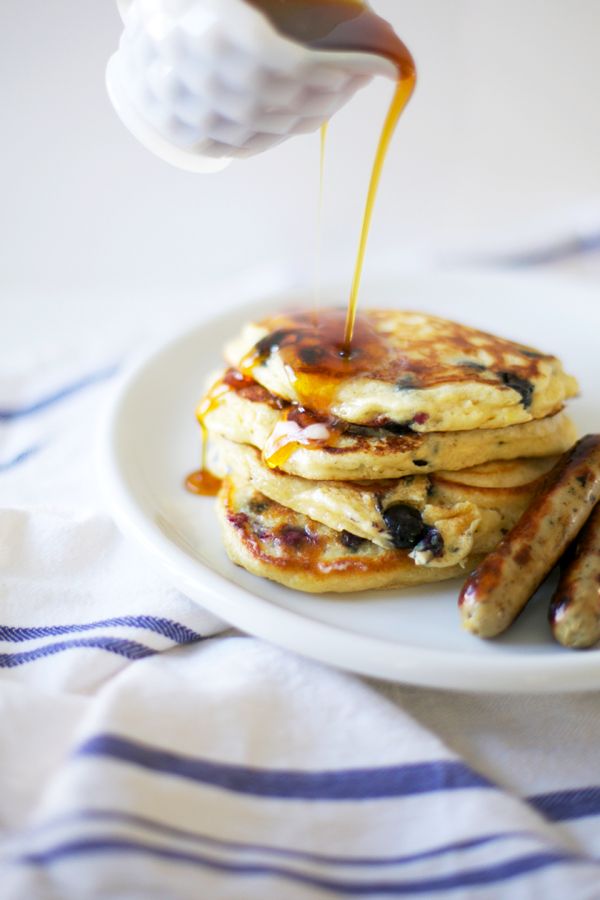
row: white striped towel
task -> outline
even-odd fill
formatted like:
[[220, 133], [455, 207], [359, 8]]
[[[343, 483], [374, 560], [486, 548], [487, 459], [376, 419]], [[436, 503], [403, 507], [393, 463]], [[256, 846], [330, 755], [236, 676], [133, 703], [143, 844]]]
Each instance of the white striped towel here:
[[0, 380], [0, 767], [1, 899], [170, 898], [185, 900], [232, 898], [427, 897], [600, 898], [600, 795], [598, 703], [593, 696], [543, 700], [479, 697], [384, 687], [304, 661], [255, 640], [225, 633], [223, 624], [172, 589], [118, 533], [103, 509], [93, 472], [94, 426], [117, 368], [110, 362], [85, 375], [75, 359], [71, 368]]

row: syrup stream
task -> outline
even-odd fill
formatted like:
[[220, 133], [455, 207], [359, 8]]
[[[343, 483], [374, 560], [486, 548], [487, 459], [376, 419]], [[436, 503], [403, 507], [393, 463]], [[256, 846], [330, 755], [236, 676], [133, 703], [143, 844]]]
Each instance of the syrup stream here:
[[349, 355], [353, 335], [358, 299], [366, 252], [376, 198], [385, 160], [400, 117], [412, 94], [416, 80], [416, 73], [413, 65], [409, 74], [404, 78], [401, 71], [390, 107], [387, 114], [377, 148], [369, 186], [361, 230], [359, 245], [348, 306], [344, 335], [344, 352]]
[[315, 325], [318, 318], [318, 311], [320, 303], [321, 292], [322, 246], [322, 230], [324, 187], [325, 160], [326, 156], [326, 145], [329, 122], [325, 121], [321, 126], [320, 131], [320, 153], [319, 176], [319, 186], [317, 216], [315, 260], [314, 289], [314, 305], [313, 318]]

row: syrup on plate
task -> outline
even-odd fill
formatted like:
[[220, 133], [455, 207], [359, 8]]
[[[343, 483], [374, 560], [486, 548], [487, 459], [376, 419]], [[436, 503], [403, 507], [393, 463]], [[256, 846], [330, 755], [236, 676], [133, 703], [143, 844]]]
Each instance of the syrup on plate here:
[[230, 385], [223, 380], [214, 385], [203, 398], [196, 412], [197, 418], [201, 428], [202, 436], [202, 450], [201, 465], [199, 469], [189, 474], [185, 480], [185, 486], [189, 492], [204, 496], [216, 496], [220, 489], [222, 481], [210, 471], [207, 465], [208, 435], [204, 418], [211, 410], [216, 409], [223, 395], [229, 391]]

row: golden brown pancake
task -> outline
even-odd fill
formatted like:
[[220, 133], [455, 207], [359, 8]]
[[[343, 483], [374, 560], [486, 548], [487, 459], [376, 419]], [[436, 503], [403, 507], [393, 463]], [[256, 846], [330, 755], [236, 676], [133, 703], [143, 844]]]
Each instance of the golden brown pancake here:
[[385, 550], [369, 541], [362, 541], [344, 532], [340, 533], [271, 501], [245, 483], [226, 478], [216, 503], [226, 551], [232, 561], [256, 575], [276, 581], [296, 590], [311, 592], [351, 592], [429, 583], [463, 576], [482, 558], [476, 555], [464, 560], [464, 564], [439, 568], [418, 565], [402, 550]]
[[229, 558], [254, 573], [304, 591], [347, 592], [430, 582], [461, 575], [497, 545], [527, 507], [555, 459], [572, 445], [577, 435], [562, 406], [578, 389], [575, 379], [565, 373], [558, 358], [536, 349], [427, 314], [372, 309], [358, 317], [351, 345], [343, 343], [344, 311], [328, 310], [318, 313], [283, 314], [249, 326], [225, 350], [230, 369], [218, 377], [196, 411], [208, 437], [209, 458], [227, 472], [217, 504]]
[[[335, 531], [346, 532], [372, 542], [385, 549], [401, 548], [409, 550], [417, 563], [438, 567], [453, 565], [463, 560], [473, 552], [482, 553], [491, 551], [522, 514], [555, 461], [556, 457], [489, 464], [465, 472], [410, 476], [399, 479], [357, 482], [307, 480], [267, 468], [254, 448], [222, 440], [217, 447], [225, 470], [234, 473], [237, 481], [247, 482], [251, 487], [283, 506], [323, 524]], [[436, 547], [432, 549], [431, 534], [435, 534]]]
[[[287, 473], [314, 480], [353, 480], [396, 478], [411, 474], [424, 474], [438, 470], [457, 470], [472, 467], [491, 460], [507, 460], [524, 457], [541, 457], [562, 454], [573, 444], [577, 436], [574, 425], [563, 411], [543, 419], [499, 429], [478, 429], [470, 431], [395, 434], [384, 426], [374, 429], [362, 427], [336, 428], [325, 425], [329, 430], [329, 438], [297, 446], [288, 458], [278, 462], [278, 467]], [[219, 380], [214, 391], [215, 400], [203, 414], [204, 422], [209, 432], [238, 443], [249, 444], [263, 451], [280, 424], [295, 412], [289, 403], [273, 396], [257, 383], [242, 381], [232, 389]]]
[[344, 310], [319, 311], [317, 322], [311, 312], [277, 315], [245, 327], [240, 336], [226, 347], [226, 360], [267, 389], [272, 395], [349, 423], [373, 426], [389, 423], [418, 432], [465, 431], [500, 428], [544, 418], [557, 412], [568, 397], [574, 396], [579, 388], [575, 379], [565, 373], [557, 358], [536, 349], [424, 313], [369, 309], [358, 317], [351, 348], [343, 347]]

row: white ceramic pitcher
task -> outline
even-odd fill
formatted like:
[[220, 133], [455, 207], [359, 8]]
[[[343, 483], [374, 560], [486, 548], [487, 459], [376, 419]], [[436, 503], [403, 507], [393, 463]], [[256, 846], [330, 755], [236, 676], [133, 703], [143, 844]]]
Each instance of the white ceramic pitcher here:
[[268, 149], [294, 135], [315, 131], [377, 73], [396, 79], [398, 73], [392, 62], [375, 54], [310, 49], [280, 34], [261, 11], [242, 0], [117, 0], [124, 24], [119, 48], [109, 61], [106, 74], [109, 97], [126, 127], [149, 150], [173, 165], [195, 172], [211, 172], [223, 168], [231, 159], [248, 157]]

